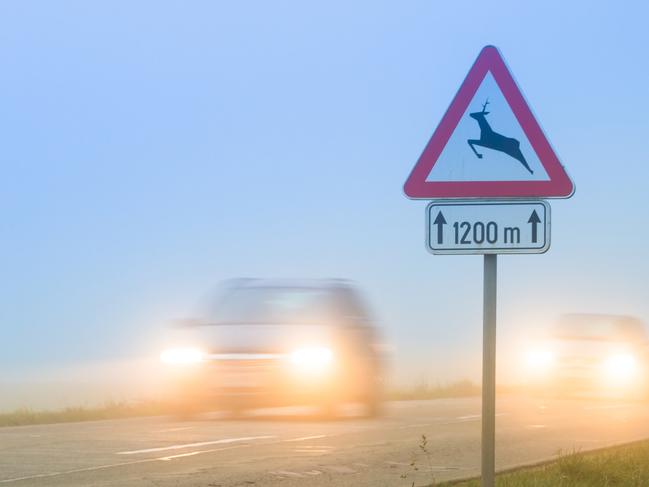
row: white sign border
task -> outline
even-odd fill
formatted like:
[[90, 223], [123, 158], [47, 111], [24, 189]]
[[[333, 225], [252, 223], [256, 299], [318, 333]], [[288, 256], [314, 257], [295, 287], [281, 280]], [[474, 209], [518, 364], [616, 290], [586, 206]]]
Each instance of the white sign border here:
[[[425, 246], [428, 252], [435, 255], [474, 255], [497, 254], [544, 254], [549, 250], [551, 241], [551, 208], [547, 201], [539, 199], [466, 199], [451, 199], [445, 198], [430, 201], [426, 207], [425, 229]], [[430, 221], [432, 208], [442, 206], [459, 206], [496, 205], [516, 205], [518, 204], [524, 205], [535, 204], [540, 204], [544, 207], [545, 215], [544, 223], [546, 240], [543, 247], [539, 248], [521, 248], [515, 249], [511, 248], [499, 249], [451, 249], [445, 250], [433, 249], [430, 245], [430, 238], [431, 228]]]

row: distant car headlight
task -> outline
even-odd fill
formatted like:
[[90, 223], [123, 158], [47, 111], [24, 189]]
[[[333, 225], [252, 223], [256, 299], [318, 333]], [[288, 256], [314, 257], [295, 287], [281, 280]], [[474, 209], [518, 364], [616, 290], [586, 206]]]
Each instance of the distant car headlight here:
[[609, 356], [603, 363], [603, 370], [607, 378], [614, 380], [626, 380], [630, 379], [635, 375], [637, 368], [637, 363], [636, 359], [632, 354], [626, 353], [622, 353]]
[[554, 363], [555, 359], [555, 355], [551, 350], [543, 349], [535, 349], [529, 351], [527, 355], [527, 366], [536, 371], [544, 371], [551, 367]]
[[308, 371], [321, 370], [325, 369], [330, 365], [333, 360], [333, 354], [332, 350], [326, 347], [307, 347], [298, 349], [292, 352], [290, 356], [291, 363], [296, 366]]
[[171, 348], [163, 351], [160, 355], [160, 359], [163, 363], [172, 364], [195, 364], [200, 362], [203, 360], [204, 354], [202, 351], [196, 348]]

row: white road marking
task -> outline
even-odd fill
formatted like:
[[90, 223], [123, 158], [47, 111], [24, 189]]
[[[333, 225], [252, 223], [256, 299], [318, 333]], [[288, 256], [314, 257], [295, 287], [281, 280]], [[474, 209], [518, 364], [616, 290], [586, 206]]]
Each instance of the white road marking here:
[[270, 435], [265, 435], [263, 436], [242, 437], [236, 438], [228, 438], [217, 440], [184, 444], [180, 444], [163, 447], [150, 448], [146, 449], [127, 451], [117, 452], [118, 455], [130, 455], [146, 453], [150, 453], [196, 447], [220, 444], [226, 444], [245, 441], [276, 438], [276, 436]]
[[130, 465], [153, 461], [157, 461], [157, 459], [148, 459], [144, 460], [138, 460], [129, 462], [125, 462], [113, 464], [90, 467], [58, 472], [53, 472], [13, 478], [5, 479], [0, 480], [0, 483], [7, 483], [42, 478], [46, 478], [76, 473], [100, 470], [114, 467]]
[[292, 452], [297, 453], [318, 454], [327, 454], [331, 453], [331, 449], [296, 449]]
[[293, 453], [308, 453], [312, 455], [326, 455], [332, 451], [330, 450], [301, 450], [297, 449], [299, 450], [293, 450]]
[[[0, 483], [10, 483], [19, 481], [53, 477], [79, 473], [96, 471], [123, 466], [162, 461], [168, 461], [178, 457], [187, 456], [185, 455], [176, 455], [178, 456], [161, 457], [124, 462], [69, 470], [46, 473], [20, 477], [5, 479], [0, 480]], [[203, 453], [207, 453], [253, 446], [248, 444], [241, 444], [228, 447], [192, 452], [192, 455]]]
[[[466, 422], [477, 421], [481, 419], [481, 414], [474, 414], [470, 415], [460, 416], [456, 417], [454, 421], [450, 421], [444, 424], [448, 424]], [[508, 413], [499, 413], [494, 415], [497, 417], [508, 416]]]
[[312, 435], [314, 436], [309, 436], [294, 438], [283, 440], [285, 442], [297, 442], [315, 439], [319, 439], [327, 437], [329, 435]]
[[481, 418], [481, 414], [473, 414], [471, 415], [459, 416], [455, 418], [455, 419], [463, 421], [472, 420]]
[[271, 474], [281, 476], [285, 476], [297, 478], [304, 478], [304, 475], [296, 472], [289, 471], [285, 471], [281, 470], [282, 471], [274, 471], [270, 472]]
[[202, 453], [206, 453], [208, 451], [202, 450], [200, 450], [196, 451], [179, 454], [163, 457], [159, 457], [158, 460], [164, 461], [168, 461], [179, 458], [189, 457], [197, 455]]
[[155, 458], [155, 460], [160, 461], [170, 461], [178, 458], [182, 458], [189, 457], [201, 454], [234, 449], [238, 448], [249, 447], [253, 445], [247, 444], [242, 444], [240, 445], [234, 445], [229, 447], [225, 447], [205, 450], [201, 450], [180, 454], [162, 457]]

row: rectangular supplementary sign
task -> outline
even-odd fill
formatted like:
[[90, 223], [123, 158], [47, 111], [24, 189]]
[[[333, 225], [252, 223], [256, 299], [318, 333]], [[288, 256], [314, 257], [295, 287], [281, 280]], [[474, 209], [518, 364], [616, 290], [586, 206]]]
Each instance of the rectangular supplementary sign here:
[[517, 200], [507, 201], [445, 200], [431, 202], [426, 208], [426, 245], [429, 251], [435, 254], [487, 254], [510, 253], [545, 253], [550, 245], [550, 207], [546, 201], [521, 201]]

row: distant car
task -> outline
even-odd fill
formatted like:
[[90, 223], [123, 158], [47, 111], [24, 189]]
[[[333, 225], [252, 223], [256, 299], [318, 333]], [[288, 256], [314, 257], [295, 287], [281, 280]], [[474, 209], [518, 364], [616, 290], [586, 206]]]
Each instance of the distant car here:
[[566, 396], [594, 396], [616, 398], [649, 398], [649, 337], [643, 323], [636, 318], [626, 316], [587, 314], [568, 314], [561, 317], [557, 325], [550, 334], [533, 349], [529, 351], [527, 358], [528, 378], [531, 385], [544, 391]]
[[374, 415], [380, 410], [383, 370], [377, 330], [355, 287], [343, 280], [285, 281], [247, 279], [235, 281], [229, 285], [210, 313], [203, 319], [193, 320], [178, 328], [174, 345], [161, 353], [161, 360], [170, 367], [174, 378], [172, 396], [181, 409], [196, 410], [223, 408], [238, 411], [246, 408], [291, 405], [317, 405], [334, 414], [337, 405], [347, 402], [362, 402], [368, 415]]

